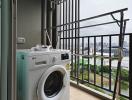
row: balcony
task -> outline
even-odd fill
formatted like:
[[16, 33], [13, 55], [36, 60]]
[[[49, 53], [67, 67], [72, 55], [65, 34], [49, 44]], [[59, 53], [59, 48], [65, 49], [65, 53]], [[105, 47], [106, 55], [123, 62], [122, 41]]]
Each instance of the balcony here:
[[[42, 12], [42, 25], [41, 29], [42, 29], [41, 40], [42, 44], [46, 42], [53, 42], [55, 48], [56, 47], [58, 36], [60, 40], [60, 49], [67, 49], [71, 50], [72, 55], [71, 56], [71, 85], [70, 90], [71, 90], [70, 94], [71, 100], [87, 100], [87, 98], [91, 100], [100, 100], [104, 99], [106, 100], [111, 99], [115, 91], [114, 90], [115, 86], [117, 86], [117, 81], [119, 84], [119, 92], [120, 100], [128, 100], [128, 99], [132, 100], [132, 48], [132, 34], [128, 33], [125, 34], [126, 23], [129, 19], [124, 19], [124, 12], [127, 8], [99, 15], [88, 18], [82, 19], [80, 21], [80, 0], [56, 0], [55, 5], [51, 3], [52, 8], [48, 8], [55, 11], [58, 10], [58, 13], [55, 14], [53, 13], [54, 16], [48, 18], [45, 14], [48, 13], [52, 15], [52, 13], [46, 12], [44, 15]], [[12, 52], [13, 49], [9, 49], [9, 52], [7, 49], [13, 45], [14, 49], [16, 48], [16, 45], [14, 45], [16, 37], [14, 33], [15, 39], [11, 36], [11, 25], [9, 20], [12, 15], [7, 17], [2, 16], [3, 20], [5, 18], [4, 25], [5, 29], [3, 29], [2, 35], [5, 38], [2, 38], [2, 48], [2, 57], [6, 59], [2, 59], [2, 65], [5, 65], [2, 68], [2, 76], [9, 76], [5, 78], [2, 77], [2, 84], [4, 87], [1, 88], [6, 92], [2, 92], [3, 96], [7, 95], [7, 92], [4, 88], [7, 88], [6, 84], [3, 85], [4, 82], [7, 83], [6, 79], [8, 80], [8, 88], [9, 92], [14, 89], [16, 84], [15, 75], [15, 63], [12, 62], [15, 56], [15, 52]], [[108, 25], [111, 24], [117, 24], [120, 31], [112, 35], [110, 30], [109, 35], [96, 35], [89, 36], [89, 34], [95, 33], [92, 31], [86, 31], [88, 36], [82, 36], [80, 30], [83, 29], [91, 28], [99, 26]], [[89, 25], [89, 24], [85, 23], [86, 22], [92, 19], [101, 18], [106, 16], [111, 16], [114, 21], [98, 23]], [[53, 25], [43, 25], [43, 23], [48, 22], [46, 19], [53, 20]], [[116, 19], [113, 14], [119, 14], [120, 19]], [[26, 25], [20, 24], [20, 26], [25, 26], [26, 28], [21, 30], [26, 30], [28, 26], [26, 21]], [[8, 43], [3, 41], [6, 40], [12, 41]], [[36, 9], [34, 4], [31, 9]], [[87, 26], [82, 26], [83, 21], [85, 24]], [[55, 26], [59, 21], [60, 25]], [[116, 45], [113, 41], [117, 40]], [[118, 70], [121, 74], [117, 75]], [[32, 25], [36, 27], [37, 23]], [[35, 33], [41, 33], [33, 30]], [[21, 32], [25, 34], [30, 32], [23, 32]], [[9, 9], [6, 10], [11, 14]], [[47, 32], [50, 37], [46, 36]], [[43, 11], [46, 7], [42, 7]], [[7, 96], [11, 97], [11, 93]], [[4, 62], [9, 62], [8, 65]], [[120, 80], [117, 80], [119, 75]], [[49, 38], [53, 39], [53, 41], [49, 41], [51, 40]], [[8, 28], [10, 31], [7, 33]], [[48, 0], [53, 2], [54, 0]], [[15, 6], [16, 2], [13, 2]], [[9, 6], [4, 8], [10, 8]], [[6, 12], [3, 9], [2, 12]], [[32, 16], [33, 14], [28, 13]], [[122, 60], [121, 63], [118, 61]], [[7, 74], [8, 70], [10, 73]], [[26, 12], [27, 16], [29, 14]], [[21, 19], [26, 19], [25, 17]], [[123, 59], [120, 58], [123, 56]], [[24, 7], [25, 9], [28, 7]], [[11, 2], [7, 3], [10, 4]], [[14, 23], [15, 26], [15, 20]], [[14, 93], [16, 92], [11, 92]], [[53, 34], [53, 38], [52, 37]], [[118, 69], [119, 66], [119, 70]]]

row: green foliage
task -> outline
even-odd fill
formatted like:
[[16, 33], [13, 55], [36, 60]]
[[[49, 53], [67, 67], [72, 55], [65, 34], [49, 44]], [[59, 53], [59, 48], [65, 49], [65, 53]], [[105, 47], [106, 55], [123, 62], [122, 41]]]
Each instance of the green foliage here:
[[[125, 69], [122, 69], [121, 72], [121, 80], [125, 81], [129, 81], [129, 71]], [[116, 75], [117, 70], [116, 69], [112, 69], [112, 71], [113, 74], [112, 74], [114, 78]]]
[[96, 74], [99, 74], [100, 70], [100, 67], [96, 65], [90, 65], [89, 68], [90, 66], [90, 71], [93, 72], [97, 71], [96, 72]]
[[124, 97], [120, 96], [120, 100], [129, 100], [125, 98]]
[[128, 89], [129, 85], [129, 83], [123, 80], [121, 82], [121, 89], [126, 90]]
[[99, 66], [99, 68], [100, 72], [109, 73], [110, 73], [109, 68], [109, 66], [101, 66], [103, 67]]
[[[74, 64], [73, 69], [74, 71], [78, 68], [82, 74], [82, 67], [84, 71], [85, 70], [88, 70], [88, 67], [91, 72], [96, 72], [96, 74], [100, 74], [98, 73], [103, 72], [109, 74], [110, 73], [109, 66], [107, 65], [101, 66], [89, 64], [89, 67], [87, 62], [86, 64], [86, 61], [82, 61], [82, 60], [81, 58], [79, 65], [74, 63], [73, 66]], [[130, 71], [123, 69], [121, 71], [121, 79], [125, 81], [129, 81], [129, 72]], [[116, 75], [117, 70], [116, 69], [112, 69], [112, 73], [111, 71], [113, 77], [113, 79]]]
[[129, 71], [124, 69], [122, 69], [121, 72], [121, 79], [125, 81], [129, 81]]

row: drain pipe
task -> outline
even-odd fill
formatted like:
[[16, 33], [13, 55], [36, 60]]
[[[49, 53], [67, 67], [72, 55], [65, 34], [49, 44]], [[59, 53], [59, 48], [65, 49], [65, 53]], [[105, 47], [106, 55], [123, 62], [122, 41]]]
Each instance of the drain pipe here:
[[47, 0], [41, 0], [41, 43], [42, 45], [46, 45], [47, 44], [46, 41], [46, 33], [47, 29], [46, 31], [47, 27]]

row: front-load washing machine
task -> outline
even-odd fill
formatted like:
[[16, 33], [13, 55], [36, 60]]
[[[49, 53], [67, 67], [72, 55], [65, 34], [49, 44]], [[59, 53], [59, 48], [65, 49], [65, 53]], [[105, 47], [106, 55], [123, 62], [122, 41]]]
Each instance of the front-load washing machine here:
[[52, 50], [42, 51], [36, 50], [38, 51], [30, 50], [18, 50], [17, 53], [17, 76], [18, 80], [17, 85], [17, 90], [18, 95], [17, 96], [17, 100], [69, 100], [69, 96], [70, 90], [69, 92], [70, 84], [70, 78], [69, 71], [66, 70], [69, 69], [65, 67], [70, 66], [70, 51], [66, 50], [58, 50], [50, 49]]

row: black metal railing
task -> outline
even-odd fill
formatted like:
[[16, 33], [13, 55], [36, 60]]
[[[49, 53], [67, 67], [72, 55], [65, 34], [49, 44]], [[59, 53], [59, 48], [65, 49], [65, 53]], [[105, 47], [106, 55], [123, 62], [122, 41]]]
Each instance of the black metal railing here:
[[[59, 43], [60, 41], [59, 48], [62, 49], [70, 49], [72, 54], [71, 59], [71, 79], [77, 81], [77, 85], [81, 83], [92, 87], [93, 88], [97, 88], [102, 90], [99, 91], [108, 91], [108, 95], [111, 92], [113, 96], [113, 100], [116, 96], [116, 93], [118, 84], [119, 82], [120, 86], [119, 93], [121, 97], [129, 98], [129, 94], [123, 94], [121, 90], [122, 90], [121, 87], [123, 87], [122, 84], [127, 84], [127, 85], [129, 89], [129, 83], [123, 81], [122, 83], [122, 79], [119, 80], [118, 78], [122, 78], [128, 81], [128, 77], [120, 77], [119, 72], [127, 73], [127, 76], [129, 72], [126, 72], [129, 70], [124, 69], [122, 72], [121, 65], [121, 50], [125, 50], [123, 52], [126, 57], [125, 53], [127, 49], [122, 47], [122, 45], [124, 42], [124, 33], [129, 39], [130, 34], [125, 34], [126, 22], [130, 19], [125, 19], [124, 16], [124, 12], [129, 9], [127, 9], [127, 8], [114, 11], [95, 16], [83, 19], [80, 20], [79, 15], [80, 17], [80, 0], [67, 0], [66, 3], [60, 4], [60, 25], [54, 26], [51, 28], [56, 28], [60, 38]], [[100, 26], [109, 25], [111, 24], [117, 24], [118, 27], [119, 25], [119, 34], [115, 34], [91, 36], [81, 36], [81, 31], [79, 30], [86, 29]], [[82, 23], [91, 20], [95, 20], [99, 18], [105, 17], [107, 16], [111, 16], [111, 18], [115, 21], [109, 21], [96, 24], [81, 26], [79, 25]], [[112, 40], [115, 36], [118, 42], [117, 47], [113, 47]], [[112, 63], [115, 60], [117, 60], [117, 63], [115, 68], [113, 68]], [[114, 14], [118, 14], [120, 15], [120, 19], [116, 19], [114, 15]], [[108, 49], [108, 52], [104, 53], [104, 49]], [[105, 40], [106, 37], [108, 41], [106, 46]], [[108, 64], [104, 64], [105, 59]], [[97, 43], [100, 38], [100, 44]], [[96, 62], [100, 62], [99, 66]], [[116, 49], [114, 53], [113, 49]], [[87, 48], [86, 45], [86, 40], [87, 42]], [[97, 49], [101, 48], [100, 49], [100, 50]], [[89, 78], [93, 77], [92, 78], [92, 79]]]
[[[87, 36], [74, 37], [68, 38], [73, 40], [78, 39], [80, 42], [81, 47], [79, 55], [75, 53], [76, 49], [74, 49], [73, 54], [72, 53], [73, 58], [71, 62], [74, 62], [72, 63], [71, 72], [71, 79], [78, 82], [77, 83], [77, 84], [82, 83], [80, 84], [89, 85], [93, 85], [90, 87], [94, 88], [100, 88], [97, 90], [104, 91], [102, 92], [108, 91], [108, 94], [113, 93], [116, 74], [117, 68], [118, 58], [119, 60], [118, 51], [119, 44], [117, 41], [119, 41], [119, 34], [113, 34], [109, 35], [105, 35]], [[130, 69], [129, 62], [129, 58], [130, 58], [129, 54], [130, 48], [129, 46], [130, 42], [129, 40], [132, 35], [132, 34], [125, 34], [125, 41], [123, 49], [123, 55], [124, 57], [123, 61], [126, 64], [122, 65], [122, 72], [121, 76], [122, 78], [120, 82], [120, 96], [124, 97], [128, 99], [129, 97], [129, 67]], [[68, 39], [66, 38], [62, 38], [63, 40]], [[116, 43], [114, 40], [116, 39]], [[92, 86], [96, 86], [94, 87], [93, 87]]]

